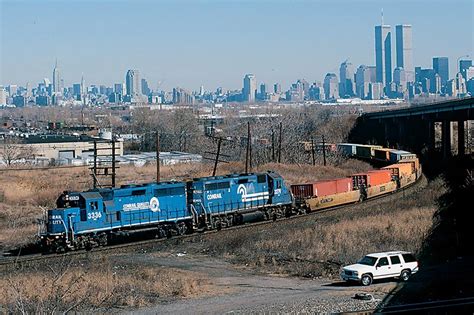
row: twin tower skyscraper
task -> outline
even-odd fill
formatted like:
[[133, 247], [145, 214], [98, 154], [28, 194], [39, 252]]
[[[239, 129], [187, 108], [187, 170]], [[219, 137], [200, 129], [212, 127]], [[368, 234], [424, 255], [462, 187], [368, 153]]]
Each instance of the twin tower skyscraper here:
[[[392, 33], [390, 25], [383, 25], [383, 18], [381, 25], [375, 26], [375, 45], [376, 67], [376, 81], [382, 83], [388, 92], [388, 87], [392, 81], [393, 70], [392, 69]], [[412, 40], [412, 25], [396, 25], [395, 29], [396, 57], [396, 66], [399, 70], [403, 69], [406, 76], [406, 82], [414, 82], [415, 76], [413, 61]]]

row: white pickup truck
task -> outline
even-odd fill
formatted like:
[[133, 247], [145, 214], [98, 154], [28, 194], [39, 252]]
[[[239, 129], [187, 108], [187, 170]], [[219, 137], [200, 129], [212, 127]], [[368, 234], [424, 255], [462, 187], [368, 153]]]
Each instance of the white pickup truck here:
[[397, 277], [406, 282], [410, 276], [418, 271], [418, 263], [415, 257], [411, 253], [402, 251], [393, 251], [391, 252], [374, 253], [364, 256], [358, 263], [342, 267], [340, 275], [341, 279], [345, 281], [357, 281], [366, 286], [370, 285], [374, 279], [380, 279], [393, 277]]

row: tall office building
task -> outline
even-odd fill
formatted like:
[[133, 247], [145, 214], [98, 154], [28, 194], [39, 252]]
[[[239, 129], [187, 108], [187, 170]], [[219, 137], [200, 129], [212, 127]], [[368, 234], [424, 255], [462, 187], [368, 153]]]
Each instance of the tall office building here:
[[274, 90], [273, 88], [274, 93], [279, 93], [277, 94], [281, 93], [281, 84], [277, 83], [274, 84]]
[[76, 96], [81, 95], [81, 84], [73, 84], [73, 95]]
[[354, 96], [354, 68], [352, 64], [347, 60], [340, 65], [340, 74], [339, 95], [342, 97], [350, 97]]
[[132, 99], [136, 99], [140, 97], [141, 97], [142, 93], [141, 82], [139, 72], [138, 70], [128, 70], [126, 74], [126, 94], [132, 98]]
[[433, 68], [436, 74], [438, 74], [440, 77], [442, 89], [446, 86], [447, 82], [449, 79], [449, 64], [448, 57], [434, 57], [433, 60]]
[[62, 92], [61, 87], [61, 82], [60, 71], [57, 64], [57, 59], [53, 71], [53, 82], [52, 93], [54, 94]]
[[355, 77], [356, 91], [356, 95], [361, 98], [365, 99], [369, 98], [369, 94], [370, 90], [369, 88], [371, 83], [376, 83], [376, 67], [362, 65], [358, 67]]
[[390, 25], [385, 25], [381, 25], [375, 26], [375, 37], [376, 69], [376, 80], [381, 83], [385, 88], [389, 85], [392, 80], [392, 69], [391, 46], [391, 31]]
[[460, 60], [459, 63], [459, 70], [465, 81], [467, 77], [466, 75], [467, 69], [472, 66], [472, 60]]
[[87, 89], [84, 77], [84, 75], [82, 75], [81, 80], [81, 95], [84, 96], [87, 94]]
[[339, 97], [338, 84], [338, 79], [335, 73], [327, 73], [324, 80], [323, 86], [326, 99], [336, 99]]
[[412, 25], [396, 25], [396, 58], [397, 62], [396, 66], [404, 69], [406, 74], [407, 82], [414, 82], [414, 67], [413, 63], [412, 40]]
[[6, 91], [3, 86], [0, 86], [0, 105], [6, 105], [7, 101], [7, 95]]
[[242, 100], [246, 102], [255, 102], [255, 97], [257, 90], [257, 84], [255, 75], [251, 74], [246, 74], [243, 80]]

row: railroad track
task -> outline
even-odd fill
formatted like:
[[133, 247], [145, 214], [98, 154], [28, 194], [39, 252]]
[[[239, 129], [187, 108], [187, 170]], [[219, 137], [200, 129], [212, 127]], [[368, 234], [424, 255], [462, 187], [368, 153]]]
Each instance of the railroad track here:
[[[5, 271], [22, 268], [42, 261], [63, 259], [71, 257], [86, 257], [92, 254], [112, 252], [124, 249], [140, 248], [141, 246], [173, 241], [179, 241], [217, 233], [229, 233], [238, 229], [248, 229], [270, 224], [274, 224], [282, 221], [287, 222], [291, 220], [299, 220], [313, 216], [317, 217], [329, 212], [333, 212], [338, 210], [352, 208], [361, 205], [361, 203], [351, 203], [320, 210], [306, 214], [296, 215], [291, 217], [278, 219], [275, 222], [271, 220], [245, 224], [234, 226], [220, 230], [213, 230], [168, 238], [150, 239], [140, 241], [130, 242], [94, 248], [88, 251], [84, 250], [80, 250], [57, 254], [36, 254], [20, 255], [12, 256], [6, 256], [0, 257], [0, 271]], [[364, 205], [367, 205], [406, 194], [407, 191], [426, 187], [427, 181], [425, 177], [421, 176], [418, 180], [410, 185], [390, 194], [374, 197], [363, 202]]]

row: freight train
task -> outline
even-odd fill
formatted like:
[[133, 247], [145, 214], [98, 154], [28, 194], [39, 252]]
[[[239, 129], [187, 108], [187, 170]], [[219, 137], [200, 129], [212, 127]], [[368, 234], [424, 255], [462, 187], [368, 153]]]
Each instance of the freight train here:
[[64, 191], [58, 198], [56, 208], [48, 210], [40, 234], [41, 245], [45, 251], [59, 252], [105, 246], [113, 239], [122, 237], [137, 231], [147, 231], [158, 237], [168, 237], [192, 233], [198, 231], [217, 229], [238, 225], [258, 219], [271, 220], [310, 212], [343, 204], [357, 202], [377, 196], [393, 192], [415, 182], [422, 172], [417, 157], [409, 152], [384, 149], [379, 146], [371, 146], [352, 144], [338, 144], [337, 149], [348, 156], [396, 163], [377, 170], [352, 175], [346, 178], [293, 185], [289, 189], [282, 177], [275, 172], [234, 174], [224, 176], [204, 177], [181, 182], [162, 182], [137, 185], [124, 185], [119, 188], [104, 188], [78, 192]]

